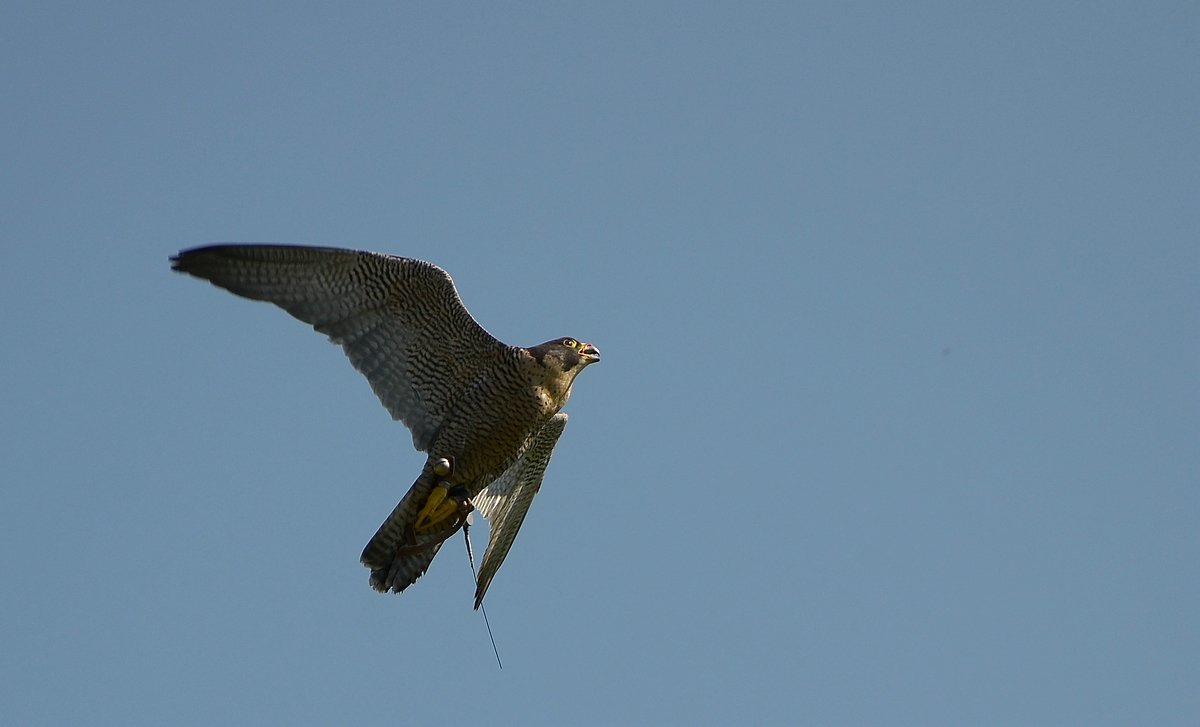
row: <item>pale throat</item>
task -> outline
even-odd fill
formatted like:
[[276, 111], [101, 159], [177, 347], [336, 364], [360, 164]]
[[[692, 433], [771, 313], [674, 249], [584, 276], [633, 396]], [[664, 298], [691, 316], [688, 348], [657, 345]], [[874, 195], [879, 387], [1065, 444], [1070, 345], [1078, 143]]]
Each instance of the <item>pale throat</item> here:
[[563, 371], [559, 362], [553, 360], [544, 370], [541, 386], [545, 394], [553, 403], [553, 407], [556, 411], [566, 404], [569, 399], [573, 382], [578, 370]]

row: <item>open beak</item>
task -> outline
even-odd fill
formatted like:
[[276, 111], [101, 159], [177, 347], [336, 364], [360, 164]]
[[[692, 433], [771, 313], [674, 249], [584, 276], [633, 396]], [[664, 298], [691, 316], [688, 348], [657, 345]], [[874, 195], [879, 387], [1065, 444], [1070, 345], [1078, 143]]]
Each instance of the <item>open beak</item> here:
[[590, 343], [585, 343], [580, 347], [579, 352], [580, 356], [584, 359], [587, 364], [592, 364], [600, 361], [600, 350]]

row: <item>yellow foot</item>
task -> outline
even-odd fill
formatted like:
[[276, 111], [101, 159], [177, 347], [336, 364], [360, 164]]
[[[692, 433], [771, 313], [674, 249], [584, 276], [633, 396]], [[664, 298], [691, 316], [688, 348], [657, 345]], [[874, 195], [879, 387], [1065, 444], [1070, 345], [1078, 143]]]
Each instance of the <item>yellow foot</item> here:
[[459, 504], [455, 499], [447, 497], [448, 491], [446, 487], [438, 485], [431, 492], [424, 507], [418, 514], [414, 528], [417, 531], [427, 530], [438, 524], [446, 518], [458, 512]]

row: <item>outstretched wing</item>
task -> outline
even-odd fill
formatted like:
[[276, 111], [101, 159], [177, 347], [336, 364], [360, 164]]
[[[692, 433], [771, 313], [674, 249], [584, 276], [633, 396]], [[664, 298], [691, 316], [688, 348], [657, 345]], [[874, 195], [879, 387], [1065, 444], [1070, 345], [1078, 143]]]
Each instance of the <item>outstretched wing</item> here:
[[480, 566], [474, 607], [478, 609], [495, 574], [504, 560], [522, 524], [534, 496], [539, 491], [544, 474], [555, 446], [567, 422], [567, 415], [560, 412], [550, 419], [539, 432], [534, 442], [519, 460], [471, 501], [489, 522], [490, 536], [488, 545]]
[[242, 297], [274, 303], [342, 346], [354, 367], [366, 377], [387, 411], [411, 430], [415, 448], [424, 452], [455, 399], [504, 345], [485, 331], [465, 309], [449, 275], [437, 266], [422, 261], [374, 253], [330, 248], [265, 245], [219, 245], [183, 251], [171, 259], [173, 269], [207, 280]]

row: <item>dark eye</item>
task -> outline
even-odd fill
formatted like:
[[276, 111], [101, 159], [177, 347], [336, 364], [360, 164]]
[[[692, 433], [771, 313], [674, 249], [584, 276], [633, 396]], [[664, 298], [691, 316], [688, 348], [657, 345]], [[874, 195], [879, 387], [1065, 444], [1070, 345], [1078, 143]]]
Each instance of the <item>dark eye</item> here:
[[562, 341], [563, 345], [571, 348], [575, 348], [578, 344], [576, 340], [571, 338], [567, 338]]

